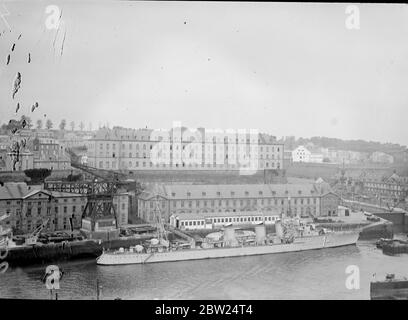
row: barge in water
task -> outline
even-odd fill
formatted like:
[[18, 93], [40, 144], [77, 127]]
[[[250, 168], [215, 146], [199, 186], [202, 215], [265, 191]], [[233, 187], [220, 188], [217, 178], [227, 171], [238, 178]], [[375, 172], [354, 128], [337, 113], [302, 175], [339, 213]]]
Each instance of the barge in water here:
[[381, 281], [372, 281], [370, 284], [370, 296], [371, 300], [408, 300], [408, 279], [406, 278], [396, 279], [394, 274], [387, 274], [385, 280]]

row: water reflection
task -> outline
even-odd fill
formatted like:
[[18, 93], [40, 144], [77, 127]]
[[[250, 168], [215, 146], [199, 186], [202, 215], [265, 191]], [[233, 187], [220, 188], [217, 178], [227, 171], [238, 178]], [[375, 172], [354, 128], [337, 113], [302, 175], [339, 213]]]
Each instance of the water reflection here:
[[[369, 284], [374, 272], [379, 278], [390, 272], [400, 275], [407, 275], [408, 255], [397, 257], [384, 256], [375, 246], [373, 242], [359, 242], [357, 246], [350, 246], [330, 249], [257, 256], [137, 265], [111, 266], [97, 266], [93, 260], [59, 263], [65, 273], [59, 294], [59, 299], [96, 299], [96, 282], [98, 278], [101, 289], [100, 294], [101, 299], [113, 299], [117, 297], [124, 299], [328, 299], [369, 299]], [[27, 268], [17, 268], [7, 271], [0, 279], [0, 297], [16, 298], [49, 299], [49, 294], [44, 285], [40, 280], [45, 269], [44, 265]], [[359, 290], [348, 290], [345, 285], [346, 277], [345, 269], [349, 265], [357, 265], [360, 269], [361, 285]]]

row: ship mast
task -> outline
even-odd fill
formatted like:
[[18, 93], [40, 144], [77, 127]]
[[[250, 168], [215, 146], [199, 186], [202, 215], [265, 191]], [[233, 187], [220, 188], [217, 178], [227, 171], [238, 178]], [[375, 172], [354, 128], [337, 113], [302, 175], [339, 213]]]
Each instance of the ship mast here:
[[154, 186], [154, 198], [155, 203], [154, 218], [156, 227], [157, 237], [160, 242], [163, 239], [167, 241], [168, 241], [166, 232], [164, 226], [161, 209], [159, 203], [158, 198], [159, 200], [159, 194], [158, 189], [156, 183]]

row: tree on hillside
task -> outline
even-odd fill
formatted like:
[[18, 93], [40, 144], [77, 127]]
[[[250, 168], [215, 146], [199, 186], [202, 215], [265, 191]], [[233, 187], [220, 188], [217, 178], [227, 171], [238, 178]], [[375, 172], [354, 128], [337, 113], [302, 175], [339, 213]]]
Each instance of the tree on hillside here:
[[74, 131], [75, 127], [75, 123], [76, 122], [72, 121], [70, 123], [71, 130]]
[[286, 136], [284, 139], [284, 143], [285, 149], [290, 150], [294, 150], [296, 147], [296, 140], [295, 136]]
[[62, 119], [59, 125], [59, 129], [62, 131], [65, 130], [66, 124], [66, 120], [64, 119]]
[[46, 123], [46, 127], [48, 131], [49, 130], [53, 127], [53, 124], [51, 120], [49, 119], [47, 119]]
[[36, 122], [37, 127], [35, 128], [39, 129], [42, 129], [43, 125], [43, 121], [40, 119], [39, 118]]
[[39, 169], [29, 169], [24, 171], [25, 175], [31, 179], [31, 183], [34, 184], [36, 184], [43, 183], [47, 177], [51, 175], [51, 170], [43, 168]]
[[82, 179], [82, 175], [80, 173], [75, 175], [76, 174], [72, 174], [71, 172], [71, 174], [67, 176], [66, 180], [69, 181], [74, 182], [76, 181], [80, 181]]
[[7, 124], [3, 123], [0, 128], [0, 131], [3, 133], [1, 134], [5, 134], [8, 129], [8, 128]]

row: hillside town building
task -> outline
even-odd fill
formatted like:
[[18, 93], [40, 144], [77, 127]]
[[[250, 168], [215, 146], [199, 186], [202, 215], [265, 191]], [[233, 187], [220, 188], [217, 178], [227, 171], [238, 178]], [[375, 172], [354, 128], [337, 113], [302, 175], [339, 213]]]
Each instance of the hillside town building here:
[[87, 157], [89, 166], [102, 169], [125, 170], [167, 170], [171, 169], [178, 170], [236, 170], [248, 167], [255, 170], [272, 169], [283, 169], [283, 144], [277, 143], [275, 137], [263, 134], [216, 133], [200, 128], [193, 132], [183, 128], [174, 128], [168, 132], [149, 129], [117, 129], [100, 129], [93, 138], [89, 140], [87, 145], [88, 149]]
[[[5, 228], [12, 228], [13, 232], [23, 234], [32, 232], [37, 227], [48, 219], [48, 222], [44, 231], [48, 231], [71, 230], [71, 220], [73, 229], [81, 229], [82, 214], [87, 203], [87, 199], [86, 195], [73, 193], [52, 191], [43, 189], [41, 186], [29, 186], [24, 183], [7, 183], [2, 187], [0, 187], [0, 217], [8, 217], [1, 222]], [[118, 225], [119, 227], [128, 224], [129, 209], [130, 211], [129, 201], [131, 193], [123, 192], [113, 196], [113, 204], [115, 208]]]

